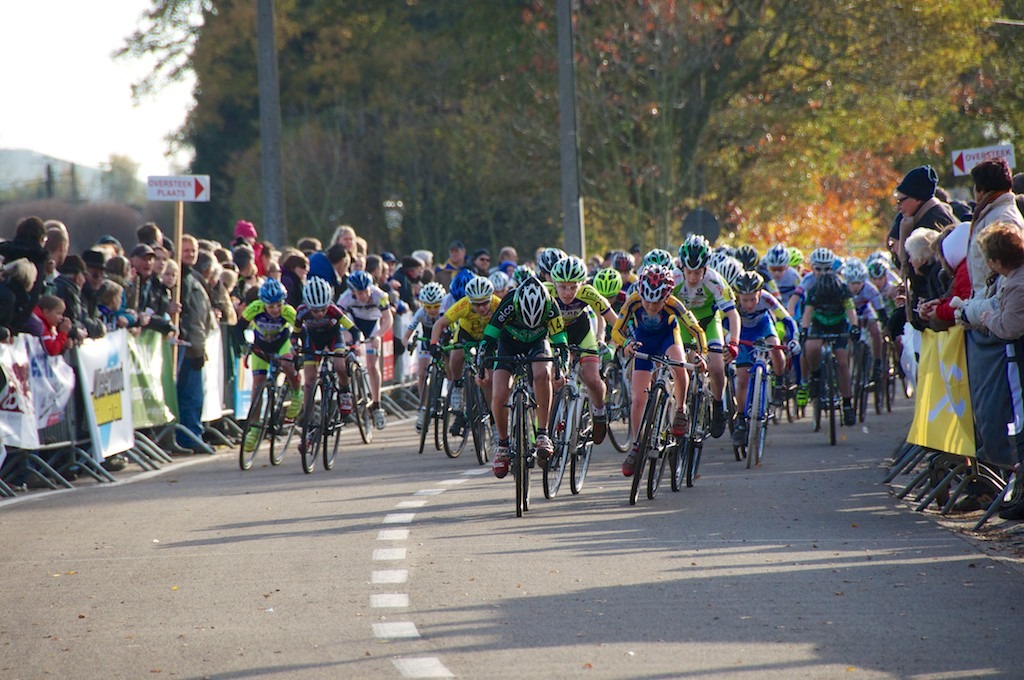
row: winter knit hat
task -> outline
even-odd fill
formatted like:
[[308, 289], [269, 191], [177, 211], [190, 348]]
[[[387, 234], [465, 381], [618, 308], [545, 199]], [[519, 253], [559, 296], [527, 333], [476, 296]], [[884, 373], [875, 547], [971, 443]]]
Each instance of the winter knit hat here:
[[950, 268], [954, 271], [966, 258], [971, 222], [962, 222], [954, 226], [947, 227], [940, 237], [942, 257]]
[[934, 196], [938, 180], [935, 170], [930, 165], [924, 165], [909, 171], [897, 187], [896, 191], [917, 200], [926, 201]]

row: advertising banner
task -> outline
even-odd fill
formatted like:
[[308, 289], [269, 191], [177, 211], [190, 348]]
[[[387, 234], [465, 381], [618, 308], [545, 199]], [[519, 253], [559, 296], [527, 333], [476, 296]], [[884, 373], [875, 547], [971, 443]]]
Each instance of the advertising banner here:
[[131, 359], [131, 390], [134, 428], [148, 428], [162, 426], [174, 421], [174, 415], [168, 407], [164, 392], [163, 373], [169, 370], [169, 366], [164, 360], [163, 337], [160, 333], [144, 329], [137, 337], [129, 335], [128, 346]]
[[202, 372], [204, 395], [201, 419], [204, 423], [219, 420], [223, 417], [224, 405], [224, 364], [221, 332], [219, 325], [207, 338], [205, 344], [206, 360], [203, 366]]
[[75, 388], [75, 377], [74, 370], [62, 356], [50, 356], [38, 338], [22, 334], [17, 341], [24, 341], [30, 364], [29, 388], [35, 412], [37, 429], [42, 429], [59, 424], [64, 420], [68, 404]]
[[130, 378], [130, 362], [127, 330], [120, 329], [107, 334], [104, 338], [85, 340], [78, 349], [79, 380], [84, 394], [85, 415], [93, 445], [93, 455], [99, 461], [127, 450], [134, 445], [134, 427]]
[[6, 446], [34, 450], [39, 448], [39, 440], [34, 405], [30, 393], [30, 361], [25, 341], [20, 337], [12, 344], [0, 344], [0, 438]]
[[247, 364], [246, 356], [241, 356], [236, 361], [237, 365], [236, 374], [237, 378], [234, 384], [235, 397], [234, 402], [235, 418], [242, 420], [247, 418], [251, 402], [252, 392], [252, 374]]
[[926, 330], [922, 334], [914, 417], [907, 442], [947, 453], [973, 457], [975, 453], [974, 424], [966, 366], [966, 349], [963, 327], [955, 326], [945, 332]]

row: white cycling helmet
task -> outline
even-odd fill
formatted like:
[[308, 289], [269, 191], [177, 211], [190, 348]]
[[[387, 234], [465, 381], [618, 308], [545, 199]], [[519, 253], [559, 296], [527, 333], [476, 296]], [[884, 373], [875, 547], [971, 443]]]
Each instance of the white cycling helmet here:
[[727, 256], [717, 269], [718, 272], [731, 287], [737, 279], [745, 270], [741, 262], [735, 258]]
[[810, 255], [809, 259], [812, 267], [823, 267], [828, 268], [832, 267], [836, 258], [835, 254], [829, 248], [821, 247], [813, 251]]
[[550, 298], [544, 285], [535, 277], [529, 277], [518, 286], [514, 295], [514, 303], [525, 326], [532, 329], [540, 328], [545, 322], [547, 306]]
[[495, 291], [496, 290], [505, 290], [509, 288], [511, 284], [511, 280], [508, 275], [501, 271], [496, 271], [490, 274], [489, 279]]
[[869, 274], [867, 266], [857, 258], [850, 258], [844, 264], [841, 273], [844, 279], [848, 284], [855, 283], [862, 283], [866, 281]]
[[444, 299], [446, 292], [442, 284], [433, 280], [422, 287], [418, 296], [418, 300], [425, 305], [439, 305]]
[[331, 304], [333, 295], [333, 288], [327, 281], [319, 277], [310, 277], [304, 284], [302, 292], [302, 297], [304, 304], [313, 309], [321, 309], [326, 307]]
[[766, 267], [790, 267], [790, 252], [788, 248], [781, 244], [777, 244], [768, 249], [764, 259]]
[[471, 303], [482, 302], [490, 299], [494, 292], [494, 288], [489, 279], [481, 276], [476, 276], [467, 283], [465, 289], [465, 295], [469, 298]]

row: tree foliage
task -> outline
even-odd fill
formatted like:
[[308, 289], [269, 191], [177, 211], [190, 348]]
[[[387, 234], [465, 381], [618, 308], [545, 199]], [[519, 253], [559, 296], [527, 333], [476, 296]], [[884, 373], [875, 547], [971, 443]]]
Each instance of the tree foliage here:
[[[846, 245], [852, 240], [874, 241], [893, 213], [889, 197], [902, 172], [922, 161], [945, 165], [947, 139], [1015, 139], [1023, 127], [1020, 41], [1010, 27], [988, 23], [988, 17], [1024, 15], [1024, 0], [957, 0], [929, 3], [821, 0], [577, 0], [575, 17], [578, 119], [589, 248], [621, 247], [625, 238], [659, 246], [678, 240], [680, 219], [699, 205], [718, 215], [734, 238], [762, 244], [782, 240], [800, 245]], [[560, 240], [555, 0], [460, 1], [277, 0], [277, 16], [287, 209], [292, 235], [328, 235], [338, 223], [351, 223], [378, 248], [440, 247], [453, 236], [487, 247], [512, 242], [523, 250]], [[237, 217], [255, 217], [260, 197], [255, 5], [249, 0], [174, 0], [157, 3], [125, 50], [132, 54], [157, 53], [164, 77], [191, 67], [197, 76], [196, 104], [180, 137], [195, 148], [194, 170], [213, 175], [215, 195], [226, 197], [197, 214], [209, 232], [223, 235]], [[396, 196], [406, 205], [402, 231], [386, 229], [380, 204]]]

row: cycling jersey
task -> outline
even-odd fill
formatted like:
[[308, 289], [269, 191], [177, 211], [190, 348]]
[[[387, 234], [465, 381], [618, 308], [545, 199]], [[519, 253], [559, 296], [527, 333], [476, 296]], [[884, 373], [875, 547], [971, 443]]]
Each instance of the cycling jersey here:
[[459, 331], [458, 340], [472, 339], [477, 341], [482, 340], [484, 331], [501, 302], [501, 298], [491, 295], [490, 310], [487, 315], [480, 315], [473, 310], [472, 303], [468, 297], [464, 297], [454, 304], [444, 313], [444, 317], [457, 326]]
[[709, 267], [705, 267], [705, 274], [701, 281], [695, 286], [691, 286], [686, 282], [684, 273], [676, 268], [673, 273], [677, 284], [672, 293], [698, 320], [704, 320], [717, 311], [727, 312], [735, 308], [733, 292], [720, 274]]
[[870, 282], [864, 282], [863, 286], [858, 294], [853, 294], [853, 299], [854, 307], [859, 318], [864, 321], [872, 321], [878, 319], [878, 312], [885, 310], [885, 304], [881, 297], [877, 288]]
[[773, 275], [770, 279], [776, 283], [779, 298], [784, 304], [788, 301], [801, 281], [801, 277], [794, 268], [788, 267], [776, 280]]
[[575, 298], [567, 304], [563, 303], [558, 296], [555, 284], [550, 282], [544, 284], [552, 298], [556, 303], [559, 309], [565, 326], [569, 327], [576, 323], [589, 323], [590, 316], [586, 310], [591, 309], [597, 314], [602, 315], [611, 308], [605, 297], [601, 295], [592, 284], [582, 284], [577, 291]]
[[837, 299], [825, 299], [825, 295], [818, 295], [819, 289], [815, 287], [808, 293], [806, 303], [809, 307], [813, 307], [812, 324], [832, 329], [841, 327], [845, 328], [847, 324], [846, 311], [854, 309], [853, 297], [849, 290], [843, 286]]
[[355, 324], [363, 334], [369, 336], [373, 333], [385, 310], [390, 309], [390, 298], [386, 292], [376, 286], [371, 286], [368, 290], [370, 294], [369, 300], [362, 302], [355, 297], [355, 292], [351, 289], [345, 291], [338, 300], [337, 305], [340, 309], [350, 315]]
[[750, 339], [744, 336], [745, 330], [763, 327], [766, 321], [772, 329], [771, 335], [774, 335], [774, 322], [778, 321], [784, 324], [787, 333], [790, 339], [798, 337], [798, 327], [796, 322], [789, 314], [785, 307], [771, 294], [762, 293], [758, 302], [752, 311], [748, 312], [740, 305], [736, 306], [740, 317], [740, 331], [742, 340]]
[[311, 313], [312, 309], [305, 305], [301, 305], [297, 311], [294, 325], [296, 332], [302, 333], [303, 341], [303, 348], [306, 354], [316, 350], [332, 350], [341, 342], [341, 329], [349, 330], [356, 342], [361, 336], [360, 331], [341, 309], [334, 304], [330, 304], [326, 309], [324, 316], [316, 319]]
[[420, 335], [424, 337], [420, 342], [420, 349], [424, 351], [427, 349], [432, 331], [434, 325], [440, 317], [439, 314], [432, 317], [428, 314], [425, 307], [420, 307], [414, 314], [408, 326], [410, 330], [415, 329], [418, 324], [421, 328]]
[[250, 303], [242, 312], [242, 316], [254, 328], [256, 336], [256, 342], [265, 347], [275, 346], [290, 338], [290, 329], [295, 325], [296, 311], [294, 307], [289, 304], [285, 303], [279, 316], [273, 317], [266, 312], [265, 303], [258, 299]]
[[624, 305], [612, 330], [612, 340], [617, 345], [623, 345], [627, 343], [626, 331], [631, 328], [634, 339], [643, 334], [654, 334], [667, 329], [678, 329], [680, 323], [693, 337], [697, 345], [697, 351], [704, 355], [708, 350], [705, 333], [692, 313], [678, 299], [671, 295], [667, 299], [661, 311], [655, 315], [650, 315], [644, 310], [641, 297], [638, 293], [632, 293]]
[[554, 301], [548, 300], [544, 315], [546, 323], [538, 328], [528, 328], [523, 323], [514, 301], [515, 295], [514, 291], [506, 294], [484, 330], [485, 338], [499, 339], [503, 333], [522, 343], [528, 344], [537, 342], [549, 336], [554, 344], [566, 344], [566, 337], [563, 320]]
[[801, 300], [807, 299], [817, 282], [817, 277], [813, 272], [808, 274], [807, 274], [802, 278], [790, 297], [793, 295], [799, 296]]

